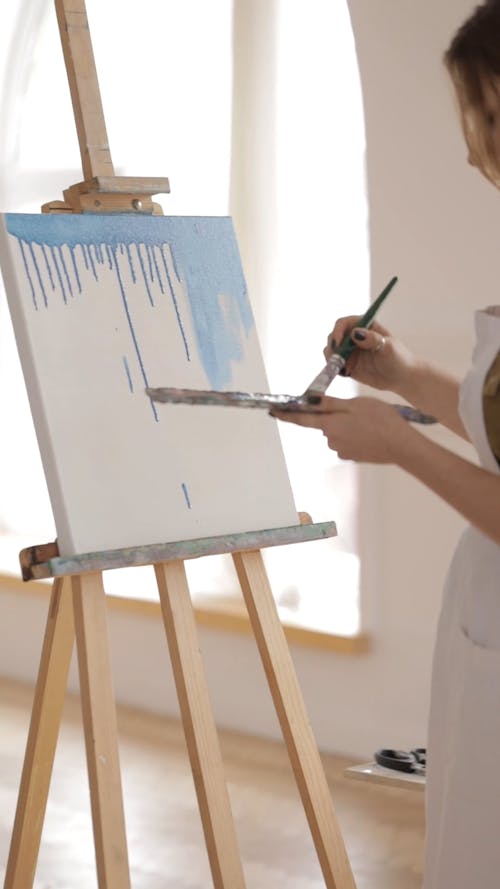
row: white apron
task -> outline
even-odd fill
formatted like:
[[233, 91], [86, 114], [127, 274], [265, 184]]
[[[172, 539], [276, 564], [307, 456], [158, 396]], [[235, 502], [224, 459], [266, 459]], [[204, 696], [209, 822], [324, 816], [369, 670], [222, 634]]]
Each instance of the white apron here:
[[[460, 539], [449, 570], [438, 628], [434, 658], [428, 748], [428, 770], [426, 794], [427, 828], [424, 889], [500, 889], [500, 546], [470, 526]], [[461, 387], [460, 413], [484, 468], [498, 475], [499, 466], [489, 446], [483, 418], [482, 395], [485, 377], [500, 348], [500, 306], [476, 313], [476, 341], [472, 366]]]

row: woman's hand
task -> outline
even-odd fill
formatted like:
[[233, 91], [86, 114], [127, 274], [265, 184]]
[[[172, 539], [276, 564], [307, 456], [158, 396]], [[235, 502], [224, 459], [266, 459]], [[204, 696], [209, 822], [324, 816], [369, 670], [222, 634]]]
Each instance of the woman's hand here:
[[418, 435], [400, 415], [393, 406], [377, 399], [362, 397], [350, 399], [342, 399], [323, 396], [320, 404], [309, 412], [298, 412], [273, 410], [270, 414], [280, 420], [305, 427], [321, 430], [327, 439], [329, 448], [336, 451], [340, 459], [381, 464], [398, 463], [409, 437]]
[[347, 361], [345, 372], [356, 380], [377, 389], [399, 392], [415, 366], [415, 360], [407, 348], [392, 337], [389, 331], [375, 321], [368, 329], [358, 328], [356, 326], [361, 316], [347, 316], [337, 320], [334, 328], [328, 338], [324, 353], [326, 360], [330, 357], [334, 348], [341, 343], [345, 336], [350, 335], [357, 347]]
[[283, 421], [321, 430], [327, 438], [329, 447], [336, 451], [341, 459], [372, 463], [394, 463], [420, 481], [455, 509], [471, 524], [500, 545], [500, 476], [464, 459], [416, 430], [411, 423], [407, 423], [393, 406], [374, 398], [341, 399], [324, 396], [315, 412], [272, 411], [272, 415]]
[[332, 354], [333, 343], [339, 344], [345, 336], [351, 335], [357, 347], [347, 360], [345, 371], [359, 382], [380, 390], [392, 391], [423, 412], [433, 416], [459, 436], [470, 440], [459, 413], [459, 382], [455, 377], [426, 361], [416, 359], [404, 345], [392, 336], [388, 330], [375, 321], [368, 330], [356, 327], [360, 316], [348, 316], [339, 319], [329, 337], [324, 353], [326, 359]]

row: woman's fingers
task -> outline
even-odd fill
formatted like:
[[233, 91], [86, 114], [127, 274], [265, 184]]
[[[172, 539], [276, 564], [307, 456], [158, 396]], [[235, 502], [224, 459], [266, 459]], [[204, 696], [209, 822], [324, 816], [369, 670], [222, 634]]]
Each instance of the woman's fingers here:
[[358, 348], [362, 350], [372, 352], [373, 354], [377, 354], [383, 351], [386, 345], [388, 337], [384, 334], [373, 329], [367, 329], [355, 328], [352, 333], [352, 338]]
[[[327, 344], [324, 350], [324, 355], [327, 360], [332, 353], [340, 344], [346, 336], [353, 335], [356, 330], [363, 331], [367, 329], [357, 328], [356, 326], [362, 316], [346, 316], [338, 320], [328, 337]], [[369, 330], [378, 333], [386, 338], [390, 335], [388, 330], [375, 321], [371, 325]], [[354, 339], [357, 345], [361, 343], [361, 340]]]
[[269, 415], [283, 422], [291, 423], [297, 425], [307, 428], [314, 428], [319, 429], [323, 427], [324, 421], [324, 415], [315, 412], [291, 411], [274, 409], [269, 412]]
[[359, 397], [352, 399], [341, 399], [324, 396], [318, 408], [311, 413], [301, 412], [273, 411], [272, 415], [282, 421], [320, 430], [327, 439], [329, 448], [337, 452], [340, 459], [346, 459], [358, 462], [389, 463], [396, 461], [401, 447], [408, 441], [408, 436], [419, 434], [409, 429], [409, 425], [389, 403], [373, 398]]
[[304, 411], [291, 411], [274, 409], [270, 411], [270, 415], [282, 421], [291, 423], [305, 427], [312, 428], [323, 429], [325, 422], [325, 414], [329, 415], [341, 412], [345, 413], [348, 409], [349, 399], [343, 399], [323, 396], [317, 405], [311, 405], [310, 410]]

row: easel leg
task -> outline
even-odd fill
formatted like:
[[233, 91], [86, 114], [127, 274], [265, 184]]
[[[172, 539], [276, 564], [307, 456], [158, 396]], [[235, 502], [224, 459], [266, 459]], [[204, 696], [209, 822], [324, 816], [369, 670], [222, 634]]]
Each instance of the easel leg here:
[[98, 882], [99, 889], [130, 889], [130, 881], [118, 749], [116, 714], [112, 686], [108, 644], [105, 596], [101, 573], [72, 576], [74, 612], [83, 718], [89, 779]]
[[216, 728], [209, 700], [208, 691], [200, 653], [193, 609], [183, 562], [175, 561], [155, 566], [162, 610], [187, 744], [215, 889], [244, 889], [245, 884], [226, 784]]
[[73, 616], [70, 581], [57, 579], [53, 586], [35, 694], [15, 820], [5, 878], [4, 889], [29, 889], [33, 886], [43, 824], [65, 695], [74, 639]]
[[324, 877], [327, 889], [355, 889], [355, 883], [333, 806], [330, 793], [317, 747], [309, 722], [286, 639], [278, 615], [261, 552], [255, 551], [232, 554], [233, 558], [277, 713]]

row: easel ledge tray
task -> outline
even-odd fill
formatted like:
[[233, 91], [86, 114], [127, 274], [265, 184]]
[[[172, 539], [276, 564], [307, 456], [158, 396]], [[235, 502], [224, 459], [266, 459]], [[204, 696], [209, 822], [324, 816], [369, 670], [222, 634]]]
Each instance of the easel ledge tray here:
[[88, 573], [119, 568], [146, 565], [169, 561], [191, 559], [211, 555], [226, 554], [329, 538], [337, 535], [336, 522], [310, 523], [287, 527], [245, 532], [211, 537], [86, 553], [64, 557], [59, 555], [57, 542], [29, 547], [21, 550], [19, 557], [23, 581]]

